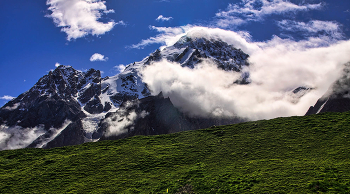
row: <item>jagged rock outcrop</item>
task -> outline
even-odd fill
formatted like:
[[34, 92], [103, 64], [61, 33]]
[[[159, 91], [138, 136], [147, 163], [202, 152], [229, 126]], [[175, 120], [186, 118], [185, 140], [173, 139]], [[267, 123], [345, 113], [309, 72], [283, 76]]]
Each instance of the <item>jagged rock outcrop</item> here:
[[[48, 140], [52, 141], [56, 136], [61, 134], [56, 133], [59, 128], [66, 133], [66, 130], [72, 129], [73, 123], [76, 127], [80, 127], [75, 130], [83, 130], [81, 122], [90, 113], [99, 113], [103, 111], [105, 107], [100, 101], [99, 96], [101, 93], [101, 78], [100, 71], [92, 69], [86, 72], [81, 72], [76, 70], [69, 66], [59, 66], [54, 71], [50, 71], [47, 75], [43, 76], [30, 90], [20, 95], [3, 106], [0, 110], [0, 125], [3, 129], [2, 131], [7, 134], [12, 138], [13, 128], [16, 127], [24, 132], [28, 129], [40, 128], [40, 133], [30, 136], [34, 141], [28, 146], [33, 147], [45, 147]], [[84, 135], [79, 134], [82, 136], [78, 138], [76, 136], [66, 135], [62, 142], [66, 142], [70, 145], [83, 143], [78, 139], [84, 139]], [[65, 122], [71, 122], [67, 129], [63, 129]], [[58, 144], [57, 145], [63, 146], [66, 144]]]
[[[74, 121], [85, 117], [85, 113], [81, 111], [81, 106], [75, 98], [80, 92], [84, 92], [91, 87], [89, 87], [85, 90], [81, 91], [81, 87], [85, 85], [81, 82], [86, 82], [87, 79], [95, 79], [95, 76], [88, 75], [77, 71], [70, 67], [59, 66], [56, 70], [50, 72], [39, 80], [31, 89], [4, 105], [0, 110], [0, 116], [3, 121], [0, 125], [3, 124], [10, 126], [18, 125], [24, 128], [34, 127], [40, 124], [44, 124], [46, 130], [52, 127], [58, 128], [67, 119]], [[95, 85], [90, 86], [95, 88]], [[89, 100], [86, 96], [85, 98]]]

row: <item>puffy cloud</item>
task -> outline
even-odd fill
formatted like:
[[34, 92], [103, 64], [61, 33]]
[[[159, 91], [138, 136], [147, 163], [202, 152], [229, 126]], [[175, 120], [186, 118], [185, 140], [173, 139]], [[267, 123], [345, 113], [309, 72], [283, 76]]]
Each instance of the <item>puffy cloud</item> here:
[[241, 4], [229, 4], [229, 5], [226, 11], [221, 11], [216, 14], [216, 25], [220, 27], [226, 28], [232, 26], [238, 26], [250, 21], [257, 21], [262, 20], [265, 16], [275, 14], [282, 14], [290, 12], [304, 11], [316, 9], [320, 9], [323, 5], [321, 3], [317, 4], [306, 4], [298, 5], [291, 2], [287, 0], [242, 0]]
[[[179, 38], [187, 34], [187, 35], [210, 38], [211, 37], [218, 38], [232, 45], [237, 48], [240, 48], [248, 54], [250, 54], [260, 48], [269, 47], [278, 47], [282, 45], [291, 49], [315, 48], [317, 47], [328, 46], [335, 43], [340, 40], [334, 38], [333, 34], [329, 33], [321, 36], [310, 36], [303, 40], [298, 41], [294, 41], [289, 39], [282, 39], [275, 35], [273, 37], [270, 41], [262, 42], [255, 42], [253, 45], [251, 42], [251, 36], [249, 32], [243, 31], [234, 32], [234, 31], [217, 28], [211, 28], [199, 26], [185, 25], [187, 26], [175, 27], [160, 27], [150, 26], [150, 28], [159, 32], [159, 34], [155, 36], [141, 41], [140, 43], [130, 46], [132, 48], [137, 48], [139, 49], [151, 44], [162, 44], [161, 49], [167, 46], [171, 46], [177, 42]], [[340, 35], [342, 33], [339, 29]]]
[[[104, 120], [104, 122], [109, 124], [108, 129], [107, 127], [106, 134], [105, 134], [108, 138], [108, 136], [117, 135], [127, 132], [127, 128], [133, 125], [137, 117], [137, 115], [135, 111], [133, 111], [129, 113], [124, 115], [122, 114], [117, 114]], [[114, 121], [119, 121], [117, 122], [112, 122]]]
[[152, 30], [157, 30], [155, 31], [160, 32], [160, 34], [154, 37], [151, 37], [147, 39], [141, 41], [140, 43], [129, 46], [131, 48], [139, 48], [137, 49], [143, 48], [148, 45], [153, 44], [160, 44], [171, 45], [173, 44], [190, 29], [194, 26], [188, 25], [185, 26], [177, 27], [160, 27], [150, 26], [148, 27]]
[[108, 59], [109, 58], [104, 56], [104, 55], [97, 53], [93, 54], [90, 58], [91, 63], [92, 62], [97, 61], [107, 61]]
[[5, 96], [0, 97], [1, 100], [7, 100], [8, 101], [13, 99], [16, 98], [8, 95], [3, 95]]
[[122, 21], [117, 23], [112, 20], [106, 23], [98, 21], [102, 16], [103, 14], [114, 13], [114, 10], [107, 10], [105, 3], [105, 1], [97, 0], [47, 0], [46, 4], [49, 5], [48, 11], [49, 9], [52, 13], [46, 17], [52, 18], [54, 22], [57, 27], [62, 27], [61, 31], [65, 32], [67, 35], [67, 40], [75, 39], [83, 37], [89, 34], [94, 35], [100, 35], [104, 34], [109, 31], [117, 24], [126, 24]]
[[11, 106], [2, 107], [6, 110], [10, 110], [11, 111], [17, 109], [20, 105], [20, 103], [16, 103]]
[[126, 26], [127, 24], [122, 20], [121, 20], [115, 24], [120, 25]]
[[163, 15], [159, 15], [156, 19], [156, 21], [168, 21], [174, 18], [170, 17], [164, 17]]
[[[253, 42], [241, 34], [226, 30], [195, 27], [187, 32], [188, 36], [199, 36], [219, 38], [250, 55], [249, 60], [250, 65], [248, 69], [252, 83], [247, 85], [232, 84], [240, 75], [235, 72], [226, 72], [217, 68], [209, 61], [203, 62], [193, 69], [182, 67], [178, 64], [166, 61], [157, 62], [146, 67], [142, 72], [143, 78], [150, 88], [153, 94], [158, 94], [161, 90], [165, 96], [169, 96], [175, 106], [190, 114], [204, 117], [213, 116], [240, 116], [251, 120], [266, 119], [283, 116], [304, 115], [309, 107], [315, 103], [327, 90], [332, 83], [338, 78], [345, 63], [350, 61], [350, 41], [339, 41], [335, 43], [315, 37], [300, 41], [296, 41], [277, 37], [265, 42]], [[294, 99], [292, 90], [301, 86], [314, 88], [299, 99]]]
[[126, 66], [122, 64], [119, 65], [114, 67], [118, 72], [123, 72], [125, 70]]
[[60, 66], [61, 64], [57, 62], [56, 61], [55, 66], [56, 68]]
[[237, 32], [230, 31], [217, 28], [210, 28], [197, 26], [187, 25], [186, 26], [176, 27], [158, 27], [150, 26], [150, 28], [158, 31], [159, 33], [157, 36], [146, 39], [135, 45], [132, 45], [131, 48], [142, 48], [148, 45], [153, 44], [162, 44], [162, 48], [166, 46], [170, 46], [174, 44], [183, 36], [187, 34], [188, 35], [200, 37], [213, 37], [221, 39], [226, 42], [233, 45], [238, 48], [240, 48], [248, 53], [258, 48], [258, 45], [249, 44], [250, 34], [246, 32], [241, 31]]
[[19, 126], [9, 127], [1, 124], [0, 129], [0, 150], [4, 150], [17, 149], [24, 148], [26, 147], [41, 135], [45, 133], [44, 127], [40, 126], [32, 128], [23, 128]]
[[283, 20], [279, 22], [278, 21], [278, 25], [282, 30], [289, 31], [298, 32], [302, 32], [308, 35], [314, 36], [320, 33], [324, 35], [327, 35], [336, 39], [341, 39], [344, 37], [339, 25], [337, 22], [327, 21], [313, 20], [308, 22], [308, 23], [289, 20]]
[[37, 144], [37, 148], [41, 148], [47, 144], [48, 142], [52, 140], [64, 130], [71, 122], [72, 121], [66, 120], [62, 125], [60, 128], [54, 128], [52, 127], [48, 130], [52, 136], [48, 138], [41, 136], [47, 132], [44, 128], [44, 125], [39, 125], [35, 127], [31, 128], [25, 128], [18, 126], [14, 126], [10, 127], [5, 125], [0, 125], [0, 150], [18, 149], [27, 147], [29, 145], [36, 139], [41, 137], [42, 142], [38, 145]]

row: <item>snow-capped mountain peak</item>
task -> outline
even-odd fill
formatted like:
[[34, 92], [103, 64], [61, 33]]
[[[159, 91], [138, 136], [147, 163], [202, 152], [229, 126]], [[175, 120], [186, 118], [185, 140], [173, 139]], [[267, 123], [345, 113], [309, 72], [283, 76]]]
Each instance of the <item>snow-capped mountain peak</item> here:
[[[203, 60], [210, 60], [216, 64], [218, 68], [228, 71], [242, 72], [242, 79], [234, 83], [239, 84], [249, 84], [249, 73], [244, 72], [243, 68], [249, 65], [247, 61], [249, 56], [242, 51], [218, 39], [196, 38], [192, 38], [188, 36], [184, 36], [172, 46], [157, 50], [141, 61], [132, 63], [127, 66], [124, 71], [117, 75], [111, 77], [101, 78], [101, 73], [97, 70], [91, 69], [86, 72], [79, 71], [70, 66], [58, 66], [55, 70], [51, 71], [40, 79], [31, 89], [4, 105], [0, 110], [0, 132], [5, 134], [3, 141], [5, 145], [0, 145], [0, 149], [11, 149], [11, 147], [41, 147], [46, 148], [78, 144], [89, 141], [97, 141], [101, 136], [95, 134], [100, 125], [100, 121], [109, 113], [117, 111], [122, 104], [128, 101], [134, 101], [139, 99], [143, 99], [151, 95], [151, 91], [143, 81], [141, 73], [143, 68], [157, 61], [166, 60], [177, 63], [185, 67], [193, 68]], [[25, 141], [14, 139], [18, 133]], [[17, 142], [16, 146], [10, 146], [7, 142]], [[35, 133], [31, 132], [35, 129]]]
[[207, 39], [202, 37], [198, 37], [192, 38], [186, 35], [180, 38], [173, 46], [167, 47], [160, 51], [153, 53], [153, 54], [157, 53], [158, 58], [164, 58], [170, 61], [179, 62], [182, 66], [186, 66], [192, 68], [203, 59], [209, 59], [216, 63], [218, 67], [224, 70], [229, 71], [233, 71], [240, 72], [244, 66], [248, 66], [249, 65], [247, 61], [249, 55], [245, 54], [242, 50], [234, 48], [234, 47], [219, 39]]

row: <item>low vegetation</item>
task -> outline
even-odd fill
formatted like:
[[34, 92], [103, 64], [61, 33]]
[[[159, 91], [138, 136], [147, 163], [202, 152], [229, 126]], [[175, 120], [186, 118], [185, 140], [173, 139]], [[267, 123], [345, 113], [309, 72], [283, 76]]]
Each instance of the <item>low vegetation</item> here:
[[0, 193], [156, 193], [185, 193], [350, 193], [350, 113], [330, 113], [301, 117], [280, 118], [216, 127], [200, 130], [183, 132], [174, 134], [154, 136], [141, 136], [115, 141], [105, 141], [45, 150], [41, 149], [29, 149], [0, 151]]

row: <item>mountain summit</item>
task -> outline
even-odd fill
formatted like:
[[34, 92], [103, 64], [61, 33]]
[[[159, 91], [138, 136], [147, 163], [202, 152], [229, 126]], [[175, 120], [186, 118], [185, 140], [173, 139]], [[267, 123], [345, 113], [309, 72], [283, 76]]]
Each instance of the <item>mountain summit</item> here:
[[[28, 146], [33, 147], [45, 147], [46, 144], [62, 136], [74, 136], [75, 140], [66, 138], [61, 142], [60, 146], [75, 144], [84, 142], [84, 133], [80, 130], [83, 125], [82, 121], [90, 114], [100, 113], [111, 109], [111, 103], [107, 102], [101, 101], [100, 97], [101, 93], [101, 78], [100, 71], [92, 69], [86, 72], [78, 71], [69, 66], [59, 66], [54, 71], [50, 71], [48, 75], [43, 76], [31, 89], [4, 105], [0, 110], [0, 119], [1, 131], [5, 137], [1, 142], [9, 148], [16, 148]], [[65, 134], [67, 128], [75, 131], [69, 134]]]
[[[249, 65], [247, 61], [249, 56], [242, 51], [218, 39], [194, 38], [184, 36], [172, 46], [156, 51], [139, 62], [135, 62], [127, 66], [125, 70], [119, 74], [111, 77], [101, 78], [100, 71], [93, 69], [83, 72], [76, 70], [70, 66], [60, 66], [41, 78], [31, 89], [5, 104], [0, 110], [0, 149], [12, 149], [28, 147], [48, 148], [79, 144], [100, 139], [115, 139], [107, 132], [112, 127], [116, 127], [121, 130], [113, 135], [119, 138], [141, 134], [145, 135], [169, 133], [180, 131], [208, 127], [212, 125], [229, 124], [243, 121], [236, 118], [223, 120], [217, 119], [208, 119], [190, 118], [176, 109], [169, 98], [165, 98], [161, 95], [151, 97], [151, 92], [142, 79], [141, 69], [153, 63], [163, 60], [179, 63], [184, 67], [193, 68], [202, 61], [208, 59], [214, 62], [218, 68], [228, 71], [242, 72], [242, 79], [235, 82], [239, 84], [249, 84], [249, 73], [243, 71]], [[132, 108], [128, 107], [128, 102], [132, 102]], [[124, 118], [127, 123], [120, 121]], [[170, 130], [164, 130], [167, 126]], [[132, 117], [133, 113], [137, 115]]]

